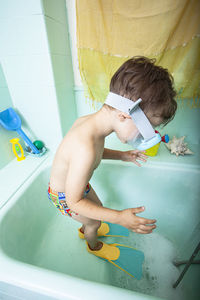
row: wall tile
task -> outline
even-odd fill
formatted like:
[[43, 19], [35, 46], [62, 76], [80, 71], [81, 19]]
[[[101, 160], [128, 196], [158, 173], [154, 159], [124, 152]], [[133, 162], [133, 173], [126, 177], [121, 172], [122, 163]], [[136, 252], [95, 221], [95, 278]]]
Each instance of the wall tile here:
[[1, 62], [2, 60], [2, 66], [4, 70], [4, 74], [6, 78], [7, 83], [9, 84], [9, 89], [13, 85], [34, 85], [38, 84], [39, 85], [54, 85], [52, 69], [49, 53], [41, 55], [20, 55], [8, 56], [2, 57]]
[[44, 19], [42, 15], [35, 15], [33, 16], [22, 17], [16, 18], [10, 18], [0, 19], [0, 56], [16, 55], [29, 54], [37, 54], [46, 53], [49, 51], [48, 46], [45, 26]]
[[64, 24], [56, 22], [56, 21], [45, 16], [45, 20], [48, 37], [49, 47], [49, 51], [53, 54], [58, 54], [71, 55], [71, 51], [70, 49], [69, 38], [67, 29], [67, 25], [66, 23]]
[[65, 23], [66, 23], [66, 9], [65, 0], [42, 0], [43, 7], [43, 11], [45, 15], [50, 17], [60, 22]]
[[66, 135], [67, 131], [70, 129], [77, 117], [76, 105], [74, 92], [72, 88], [69, 88], [65, 83], [64, 85], [60, 85], [56, 86], [56, 91], [58, 102], [58, 106], [61, 123], [62, 130], [63, 136]]
[[25, 16], [29, 15], [42, 14], [42, 9], [41, 5], [40, 0], [16, 0], [18, 1], [12, 0], [0, 0], [0, 18], [14, 17]]
[[73, 75], [73, 70], [72, 65], [71, 56], [57, 55], [51, 55], [51, 58], [53, 69], [55, 84], [62, 84], [62, 85], [64, 84], [73, 89], [74, 82]]
[[13, 85], [12, 87], [11, 94], [13, 101], [14, 108], [17, 110], [20, 115], [22, 120], [22, 126], [32, 140], [39, 139], [43, 140], [47, 146], [53, 148], [57, 146], [62, 138], [61, 127], [59, 117], [58, 107], [56, 101], [56, 91], [54, 86], [44, 86], [36, 84], [35, 86], [21, 86]]

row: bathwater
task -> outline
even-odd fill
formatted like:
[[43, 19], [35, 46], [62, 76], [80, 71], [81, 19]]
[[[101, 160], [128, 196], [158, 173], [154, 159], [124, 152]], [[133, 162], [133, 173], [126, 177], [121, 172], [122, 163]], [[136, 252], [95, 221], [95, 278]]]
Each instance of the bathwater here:
[[117, 242], [123, 244], [131, 246], [142, 251], [145, 256], [145, 260], [143, 264], [143, 276], [141, 280], [133, 278], [111, 264], [100, 259], [88, 253], [86, 249], [86, 245], [84, 240], [80, 240], [77, 233], [78, 223], [69, 218], [60, 216], [54, 218], [48, 228], [35, 253], [32, 263], [38, 266], [85, 279], [112, 285], [150, 295], [172, 300], [178, 300], [189, 299], [184, 297], [184, 292], [180, 286], [175, 290], [172, 286], [178, 277], [180, 272], [173, 264], [174, 259], [175, 260], [177, 255], [176, 250], [171, 242], [158, 233], [154, 233], [147, 235], [142, 235], [131, 232], [129, 237], [120, 238], [106, 237], [100, 239], [103, 241], [109, 243]]
[[[175, 290], [172, 286], [177, 279], [180, 273], [179, 269], [173, 265], [173, 261], [176, 260], [177, 256], [176, 250], [171, 242], [161, 235], [157, 233], [153, 233], [146, 235], [138, 234], [131, 232], [128, 238], [120, 238], [117, 242], [128, 245], [140, 250], [144, 253], [145, 259], [143, 265], [143, 276], [141, 280], [138, 280], [124, 273], [123, 271], [119, 270], [115, 267], [112, 268], [110, 279], [112, 280], [112, 284], [119, 287], [131, 290], [166, 299], [175, 300], [192, 299], [188, 296], [190, 295], [189, 291], [185, 291], [181, 286], [181, 283]], [[109, 238], [109, 242], [116, 242], [116, 238]]]

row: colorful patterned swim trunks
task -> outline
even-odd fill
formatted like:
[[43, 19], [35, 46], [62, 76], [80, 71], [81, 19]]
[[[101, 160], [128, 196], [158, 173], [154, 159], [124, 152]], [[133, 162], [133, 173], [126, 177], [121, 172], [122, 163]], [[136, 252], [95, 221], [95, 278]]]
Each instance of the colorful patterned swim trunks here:
[[[55, 192], [55, 191], [51, 189], [50, 185], [49, 184], [48, 191], [48, 197], [50, 201], [54, 204], [63, 215], [72, 217], [73, 216], [78, 215], [78, 214], [72, 211], [67, 205], [67, 203], [65, 199], [65, 193]], [[91, 186], [89, 182], [87, 185], [84, 193], [84, 197], [88, 194], [91, 188]]]
[[[53, 203], [55, 207], [57, 207], [60, 212], [64, 215], [67, 215], [71, 217], [78, 214], [72, 211], [67, 205], [66, 200], [65, 193], [60, 192], [56, 192], [51, 189], [50, 185], [49, 184], [48, 191], [48, 196], [49, 200]], [[91, 188], [91, 187], [90, 183], [88, 183], [85, 190], [84, 195], [84, 197], [88, 194]]]

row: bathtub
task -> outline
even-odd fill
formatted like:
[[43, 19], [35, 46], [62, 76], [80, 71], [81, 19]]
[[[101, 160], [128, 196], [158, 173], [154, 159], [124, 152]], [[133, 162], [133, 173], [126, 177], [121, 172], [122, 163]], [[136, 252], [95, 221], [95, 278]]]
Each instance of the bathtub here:
[[172, 286], [183, 268], [177, 268], [172, 264], [173, 260], [189, 258], [197, 244], [200, 230], [199, 219], [200, 212], [199, 195], [199, 179], [200, 169], [189, 164], [177, 163], [163, 163], [152, 159], [141, 168], [129, 163], [105, 160], [94, 173], [91, 183], [105, 206], [119, 209], [144, 205], [146, 210], [140, 216], [157, 219], [157, 229], [151, 235], [139, 235], [131, 232], [129, 238], [106, 238], [108, 242], [116, 241], [121, 243], [128, 244], [144, 252], [143, 276], [141, 280], [134, 279], [112, 265], [89, 254], [86, 250], [85, 242], [78, 238], [77, 231], [79, 224], [68, 217], [62, 216], [50, 202], [47, 197], [47, 186], [53, 155], [50, 156], [38, 167], [2, 208], [0, 214], [0, 299], [29, 299], [135, 299], [182, 299], [199, 299], [200, 292], [199, 281], [200, 275], [198, 266], [191, 266], [184, 278], [175, 291]]

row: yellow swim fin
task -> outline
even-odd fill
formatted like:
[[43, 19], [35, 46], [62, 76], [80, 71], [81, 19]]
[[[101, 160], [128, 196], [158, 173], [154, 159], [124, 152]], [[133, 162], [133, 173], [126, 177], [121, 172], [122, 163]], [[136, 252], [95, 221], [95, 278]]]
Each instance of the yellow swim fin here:
[[86, 243], [88, 252], [96, 256], [109, 262], [129, 275], [135, 278], [140, 279], [142, 278], [142, 264], [144, 260], [144, 256], [143, 252], [128, 246], [123, 245], [115, 243], [113, 244], [107, 244], [102, 242], [103, 244], [102, 248], [100, 250], [94, 251], [96, 250], [91, 250], [87, 242]]

